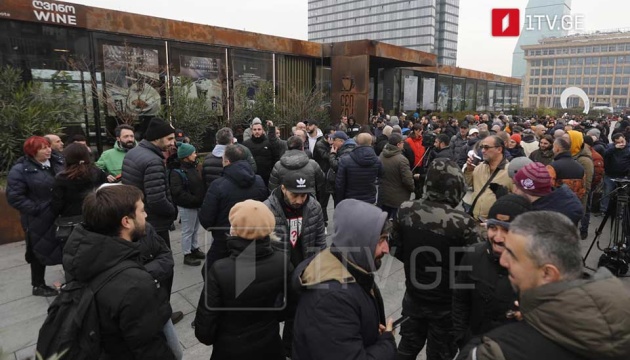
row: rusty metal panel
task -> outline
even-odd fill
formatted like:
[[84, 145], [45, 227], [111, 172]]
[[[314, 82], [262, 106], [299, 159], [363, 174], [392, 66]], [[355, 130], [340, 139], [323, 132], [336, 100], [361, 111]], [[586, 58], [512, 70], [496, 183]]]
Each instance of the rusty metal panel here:
[[496, 82], [509, 83], [507, 84], [520, 85], [521, 83], [521, 79], [517, 78], [508, 77], [491, 73], [483, 72], [475, 70], [462, 68], [451, 66], [447, 66], [443, 66], [435, 67], [430, 67], [418, 68], [417, 70], [440, 74], [443, 75], [449, 75], [457, 77], [465, 77], [465, 78], [482, 80]]
[[332, 86], [331, 103], [332, 113], [331, 115], [333, 120], [337, 119], [343, 114], [347, 116], [354, 115], [357, 123], [364, 124], [368, 123], [369, 73], [369, 63], [370, 59], [369, 55], [359, 55], [357, 56], [332, 56], [331, 61], [332, 75], [331, 80]]

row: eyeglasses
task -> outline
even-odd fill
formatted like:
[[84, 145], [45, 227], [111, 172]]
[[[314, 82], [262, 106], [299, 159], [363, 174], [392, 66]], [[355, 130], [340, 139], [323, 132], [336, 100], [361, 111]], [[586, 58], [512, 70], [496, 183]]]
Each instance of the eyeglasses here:
[[487, 145], [483, 145], [479, 147], [483, 150], [486, 150], [494, 148], [496, 148], [499, 146], [491, 146]]

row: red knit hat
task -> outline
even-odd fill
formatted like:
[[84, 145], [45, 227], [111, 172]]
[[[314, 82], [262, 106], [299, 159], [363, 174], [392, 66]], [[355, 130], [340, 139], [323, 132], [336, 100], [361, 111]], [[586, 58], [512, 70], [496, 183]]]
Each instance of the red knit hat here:
[[516, 145], [520, 145], [521, 139], [521, 135], [519, 134], [513, 134], [512, 136], [511, 134], [511, 139], [515, 141], [518, 144]]
[[527, 165], [520, 169], [514, 176], [513, 181], [515, 185], [527, 194], [534, 196], [546, 196], [552, 192], [552, 188], [551, 177], [547, 169], [543, 163], [535, 162]]

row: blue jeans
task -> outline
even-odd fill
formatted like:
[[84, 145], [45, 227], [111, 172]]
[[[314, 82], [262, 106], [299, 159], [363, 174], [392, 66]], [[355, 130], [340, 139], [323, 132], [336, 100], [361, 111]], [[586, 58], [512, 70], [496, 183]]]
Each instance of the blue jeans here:
[[606, 213], [608, 208], [609, 202], [609, 194], [614, 190], [616, 185], [615, 184], [612, 180], [612, 178], [607, 175], [604, 175], [604, 191], [602, 195], [602, 198], [600, 202], [600, 211], [604, 214]]
[[199, 209], [191, 209], [180, 207], [178, 206], [181, 222], [182, 239], [181, 241], [182, 251], [184, 255], [190, 254], [193, 249], [197, 249], [199, 247], [197, 239], [197, 235], [200, 224], [198, 217]]
[[180, 345], [177, 334], [171, 319], [169, 319], [163, 328], [163, 332], [167, 341], [167, 344], [173, 353], [177, 360], [181, 360], [183, 357], [183, 352]]

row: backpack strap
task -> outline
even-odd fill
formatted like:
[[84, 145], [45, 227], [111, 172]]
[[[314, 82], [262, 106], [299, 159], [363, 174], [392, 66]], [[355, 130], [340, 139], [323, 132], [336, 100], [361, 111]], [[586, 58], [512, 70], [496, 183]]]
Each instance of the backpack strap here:
[[141, 268], [139, 264], [132, 260], [125, 260], [112, 267], [98, 275], [90, 281], [90, 286], [94, 295], [105, 285], [114, 277], [123, 271], [130, 268]]

